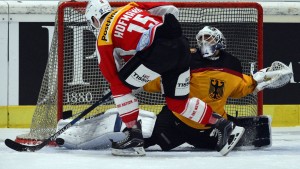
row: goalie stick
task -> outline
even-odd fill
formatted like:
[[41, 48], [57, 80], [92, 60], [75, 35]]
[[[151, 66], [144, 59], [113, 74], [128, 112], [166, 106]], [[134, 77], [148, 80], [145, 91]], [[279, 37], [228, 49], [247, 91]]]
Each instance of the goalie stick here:
[[28, 152], [32, 152], [37, 151], [41, 149], [45, 146], [49, 144], [50, 142], [55, 140], [58, 136], [72, 126], [78, 121], [94, 109], [98, 106], [103, 104], [111, 100], [113, 98], [111, 97], [112, 93], [110, 92], [103, 96], [104, 97], [100, 100], [99, 100], [92, 105], [88, 108], [82, 112], [75, 118], [73, 120], [58, 131], [47, 139], [42, 142], [41, 144], [32, 146], [26, 145], [21, 144], [14, 141], [10, 139], [6, 139], [5, 141], [5, 145], [10, 148], [17, 151], [22, 152], [26, 151]]

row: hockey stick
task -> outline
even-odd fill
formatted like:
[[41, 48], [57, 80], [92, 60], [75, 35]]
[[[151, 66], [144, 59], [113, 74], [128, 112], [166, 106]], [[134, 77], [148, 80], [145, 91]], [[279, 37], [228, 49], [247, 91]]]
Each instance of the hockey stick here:
[[100, 100], [99, 100], [92, 105], [81, 113], [75, 118], [70, 122], [54, 134], [47, 139], [42, 142], [41, 144], [32, 146], [26, 145], [21, 144], [14, 141], [10, 139], [6, 139], [5, 142], [6, 146], [14, 150], [21, 152], [27, 151], [28, 152], [32, 152], [37, 151], [41, 149], [45, 146], [49, 144], [50, 142], [55, 140], [58, 136], [72, 126], [78, 121], [94, 109], [98, 106], [103, 104], [111, 100], [111, 92], [110, 92], [103, 96], [104, 97]]

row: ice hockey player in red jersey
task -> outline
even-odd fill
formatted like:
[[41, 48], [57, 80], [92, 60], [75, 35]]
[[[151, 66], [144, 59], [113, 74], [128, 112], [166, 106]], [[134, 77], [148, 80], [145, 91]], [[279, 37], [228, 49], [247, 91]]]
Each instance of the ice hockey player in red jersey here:
[[132, 2], [122, 7], [117, 8], [113, 10], [107, 0], [90, 0], [86, 9], [86, 19], [91, 26], [99, 30], [97, 42], [98, 59], [100, 70], [108, 82], [118, 111], [122, 120], [126, 125], [124, 132], [127, 137], [123, 140], [112, 143], [112, 155], [133, 155], [138, 156], [145, 155], [141, 125], [137, 118], [139, 113], [138, 102], [137, 98], [132, 94], [132, 90], [139, 88], [158, 77], [161, 77], [162, 86], [162, 90], [165, 97], [167, 106], [170, 111], [174, 112], [197, 123], [204, 124], [212, 124], [217, 131], [218, 139], [217, 149], [224, 156], [234, 147], [233, 142], [228, 143], [228, 137], [237, 130], [240, 136], [244, 133], [243, 128], [233, 126], [233, 123], [228, 121], [214, 113], [208, 105], [199, 99], [195, 97], [188, 99], [190, 87], [190, 52], [188, 40], [182, 35], [181, 26], [177, 19], [179, 12], [177, 8], [166, 3], [144, 3]]

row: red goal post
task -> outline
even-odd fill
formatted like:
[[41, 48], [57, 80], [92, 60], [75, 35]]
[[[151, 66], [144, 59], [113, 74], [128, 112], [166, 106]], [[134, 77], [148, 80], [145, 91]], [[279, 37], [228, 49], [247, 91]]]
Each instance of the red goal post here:
[[[31, 128], [29, 134], [22, 135], [17, 137], [17, 142], [35, 143], [35, 140], [42, 140], [48, 137], [55, 132], [57, 121], [63, 117], [62, 112], [68, 110], [72, 110], [73, 114], [79, 113], [101, 98], [104, 92], [108, 89], [108, 85], [99, 70], [95, 48], [95, 44], [97, 32], [94, 32], [88, 29], [84, 14], [85, 9], [87, 2], [79, 2], [70, 1], [59, 4], [55, 25], [55, 31], [52, 42], [47, 65], [42, 84], [35, 112], [33, 116]], [[190, 41], [191, 47], [196, 47], [195, 35], [203, 26], [208, 25], [217, 27], [222, 31], [227, 40], [227, 50], [242, 61], [243, 73], [250, 75], [251, 63], [255, 63], [255, 69], [261, 69], [263, 64], [263, 12], [262, 8], [258, 3], [250, 2], [172, 2], [180, 11], [179, 20], [182, 24], [183, 32]], [[262, 114], [262, 93], [260, 92], [257, 96], [251, 95], [241, 99], [229, 99], [226, 108], [227, 113], [235, 116], [237, 112], [239, 116], [254, 116]], [[165, 102], [161, 94], [154, 94], [143, 92], [137, 94], [140, 104], [140, 108], [158, 113]], [[113, 101], [105, 105], [100, 106], [88, 115], [91, 116], [114, 107]], [[119, 7], [127, 4], [127, 2], [111, 2], [111, 7]]]

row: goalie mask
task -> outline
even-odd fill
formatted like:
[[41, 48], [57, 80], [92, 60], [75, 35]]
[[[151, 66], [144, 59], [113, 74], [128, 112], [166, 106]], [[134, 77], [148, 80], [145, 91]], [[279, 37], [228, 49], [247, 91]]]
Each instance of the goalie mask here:
[[89, 26], [91, 26], [94, 28], [99, 29], [100, 27], [100, 21], [99, 21], [101, 17], [102, 17], [106, 14], [112, 11], [112, 9], [108, 1], [106, 0], [90, 0], [87, 5], [85, 15], [86, 18]]
[[203, 57], [212, 60], [216, 60], [220, 57], [216, 57], [214, 56], [217, 51], [221, 49], [225, 49], [226, 47], [226, 40], [221, 31], [220, 32], [217, 28], [209, 26], [205, 26], [204, 28], [200, 30], [196, 36], [197, 44], [202, 53]]

